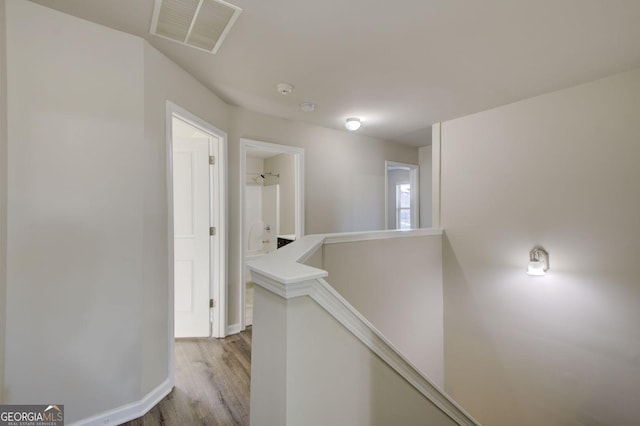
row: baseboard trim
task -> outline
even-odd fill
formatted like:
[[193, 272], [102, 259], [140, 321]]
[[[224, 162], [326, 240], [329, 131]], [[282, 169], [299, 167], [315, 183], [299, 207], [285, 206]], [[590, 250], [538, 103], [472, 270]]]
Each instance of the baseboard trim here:
[[234, 324], [227, 326], [226, 331], [226, 336], [239, 333], [242, 331], [241, 324], [239, 323], [235, 323], [237, 324]]
[[71, 424], [71, 426], [78, 426], [119, 425], [126, 422], [143, 416], [156, 405], [166, 396], [170, 393], [173, 388], [173, 382], [171, 378], [167, 378], [164, 382], [147, 394], [144, 398], [139, 401], [127, 404], [109, 411], [79, 421]]

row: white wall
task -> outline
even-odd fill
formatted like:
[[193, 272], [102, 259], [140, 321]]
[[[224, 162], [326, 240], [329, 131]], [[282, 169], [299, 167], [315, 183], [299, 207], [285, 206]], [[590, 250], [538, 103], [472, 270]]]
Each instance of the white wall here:
[[228, 296], [229, 300], [228, 325], [238, 324], [240, 320], [239, 305], [240, 290], [239, 207], [239, 139], [243, 138], [286, 145], [305, 148], [305, 212], [306, 234], [384, 229], [384, 160], [408, 163], [417, 163], [417, 148], [404, 146], [365, 136], [272, 117], [231, 106], [229, 133], [229, 280]]
[[257, 173], [264, 173], [264, 158], [252, 157], [247, 156], [246, 161], [246, 171], [245, 184], [252, 185], [263, 185], [256, 183]]
[[323, 245], [323, 267], [329, 274], [327, 282], [372, 323], [408, 359], [434, 383], [444, 389], [443, 335], [442, 236], [435, 235], [327, 244]]
[[4, 367], [6, 311], [6, 259], [7, 205], [7, 123], [6, 116], [7, 112], [6, 79], [6, 36], [5, 13], [5, 0], [0, 0], [0, 117], [0, 325], [0, 404], [4, 401], [3, 397], [4, 391]]
[[[451, 121], [442, 124], [442, 224], [446, 235], [444, 247], [445, 311], [445, 368], [446, 390], [483, 424], [500, 425], [582, 424], [587, 425], [640, 425], [640, 407], [636, 401], [640, 390], [640, 341], [638, 332], [640, 296], [637, 268], [640, 240], [640, 69]], [[546, 277], [530, 277], [525, 274], [529, 250], [539, 243], [549, 250], [551, 269]]]
[[420, 228], [430, 228], [432, 225], [432, 169], [432, 145], [421, 147], [418, 150], [419, 154], [420, 180]]
[[[140, 399], [142, 338], [141, 321], [144, 244], [143, 224], [144, 182], [144, 104], [143, 43], [140, 39], [77, 19], [28, 2], [9, 0], [7, 4], [8, 122], [8, 175], [7, 300], [5, 387], [7, 403], [26, 403], [55, 400], [65, 404], [67, 421], [74, 421]], [[156, 304], [155, 295], [145, 295], [145, 303]]]
[[165, 134], [166, 100], [170, 100], [225, 131], [229, 115], [226, 104], [141, 39], [84, 21], [26, 1], [8, 0], [7, 5], [9, 92], [8, 176], [7, 297], [5, 385], [7, 402], [59, 401], [66, 404], [66, 420], [70, 422], [138, 401], [169, 378], [169, 286], [167, 172], [167, 150]]

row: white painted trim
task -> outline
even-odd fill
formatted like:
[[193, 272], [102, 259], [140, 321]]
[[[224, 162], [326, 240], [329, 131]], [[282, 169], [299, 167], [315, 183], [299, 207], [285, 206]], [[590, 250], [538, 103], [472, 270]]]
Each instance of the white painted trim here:
[[226, 2], [222, 0], [216, 0], [226, 5], [234, 10], [233, 14], [228, 23], [225, 27], [217, 42], [211, 52], [212, 54], [216, 54], [222, 43], [235, 23], [239, 16], [242, 11], [243, 10], [239, 7], [230, 3]]
[[269, 276], [261, 274], [255, 271], [252, 271], [254, 280], [258, 285], [281, 297], [287, 299], [309, 295], [312, 293], [312, 288], [316, 280], [308, 280], [290, 283], [288, 284], [282, 282]]
[[174, 386], [173, 379], [169, 378], [138, 401], [130, 403], [106, 412], [72, 423], [70, 426], [79, 426], [118, 425], [143, 416], [156, 405], [165, 397], [170, 393]]
[[240, 323], [234, 323], [236, 324], [228, 325], [226, 329], [226, 334], [227, 336], [239, 333], [242, 331], [242, 328]]
[[442, 230], [434, 228], [421, 228], [423, 229], [407, 230], [389, 230], [379, 231], [357, 232], [349, 233], [327, 234], [324, 237], [324, 244], [332, 244], [352, 242], [372, 240], [386, 239], [406, 237], [431, 236], [442, 236]]
[[297, 178], [295, 184], [295, 192], [296, 202], [295, 204], [296, 240], [299, 240], [304, 235], [305, 225], [304, 220], [305, 216], [304, 181], [305, 175], [304, 168], [305, 160], [304, 156], [305, 150], [302, 148], [286, 145], [277, 144], [242, 138], [240, 140], [240, 178], [239, 182], [240, 190], [240, 235], [241, 237], [239, 247], [240, 269], [239, 273], [240, 281], [240, 293], [238, 311], [241, 315], [240, 322], [240, 330], [246, 329], [245, 298], [246, 288], [245, 265], [245, 248], [247, 244], [248, 232], [244, 225], [246, 216], [245, 205], [246, 159], [248, 150], [253, 149], [271, 152], [275, 154], [289, 154], [294, 156], [294, 172]]
[[213, 153], [217, 160], [213, 179], [217, 179], [219, 191], [214, 193], [212, 202], [219, 206], [211, 212], [211, 226], [215, 226], [217, 231], [217, 238], [212, 239], [212, 256], [210, 260], [211, 270], [211, 282], [209, 288], [210, 297], [216, 299], [216, 307], [214, 311], [216, 328], [211, 330], [211, 336], [216, 337], [226, 337], [227, 297], [227, 260], [228, 244], [227, 231], [228, 227], [227, 158], [227, 134], [219, 129], [183, 108], [167, 100], [166, 105], [166, 132], [168, 167], [167, 184], [168, 198], [170, 202], [168, 209], [170, 256], [169, 263], [171, 271], [170, 278], [170, 297], [169, 301], [171, 341], [170, 354], [173, 373], [173, 338], [174, 334], [173, 325], [174, 318], [173, 269], [173, 210], [172, 123], [172, 118], [175, 116], [196, 128], [218, 139], [217, 152]]
[[388, 223], [389, 219], [388, 215], [389, 205], [389, 195], [388, 191], [389, 181], [388, 161], [385, 161], [384, 178], [384, 229], [387, 230], [389, 229]]
[[219, 210], [219, 227], [218, 234], [222, 245], [218, 248], [221, 250], [220, 258], [219, 273], [220, 280], [219, 293], [215, 295], [219, 301], [219, 329], [216, 337], [225, 337], [226, 333], [228, 290], [228, 248], [229, 244], [228, 233], [229, 228], [228, 199], [228, 145], [227, 134], [224, 133], [222, 146], [219, 145], [219, 152], [220, 160], [218, 177], [220, 181], [219, 187], [221, 192], [219, 196], [224, 203], [223, 207]]
[[[151, 24], [150, 31], [151, 34], [155, 34], [157, 28], [162, 0], [155, 0], [154, 5]], [[161, 36], [161, 37], [166, 38], [168, 37]]]
[[168, 102], [166, 106], [165, 127], [166, 162], [167, 172], [166, 178], [167, 196], [167, 253], [168, 257], [167, 260], [168, 280], [167, 284], [168, 296], [168, 343], [168, 369], [167, 376], [172, 383], [174, 382], [175, 326], [174, 291], [175, 288], [174, 277], [175, 258], [174, 253], [174, 245], [173, 188], [173, 171], [172, 114]]
[[322, 278], [327, 276], [327, 271], [300, 263], [302, 258], [306, 259], [322, 246], [322, 242], [324, 237], [320, 236], [307, 236], [303, 238], [285, 246], [278, 250], [262, 256], [245, 264], [251, 270], [252, 274], [259, 274], [284, 284], [294, 284], [298, 282]]
[[276, 251], [272, 252], [246, 263], [252, 274], [259, 274], [284, 284], [294, 284], [298, 282], [322, 278], [328, 276], [328, 272], [302, 263], [312, 255], [325, 244], [334, 244], [373, 240], [413, 237], [440, 237], [443, 233], [442, 229], [424, 228], [426, 229], [373, 231], [336, 234], [314, 235], [306, 236]]
[[432, 226], [438, 228], [442, 226], [441, 221], [441, 143], [442, 123], [436, 123], [432, 125]]
[[[312, 236], [308, 236], [297, 242], [298, 245], [295, 247], [296, 253], [296, 262], [303, 264], [319, 249], [324, 245], [325, 237]], [[315, 237], [315, 240], [311, 239]], [[300, 247], [307, 246], [304, 248]]]
[[252, 270], [254, 281], [257, 284], [273, 293], [281, 297], [286, 298], [286, 289], [287, 285], [279, 281], [265, 275], [260, 274]]
[[411, 195], [411, 205], [416, 207], [415, 209], [411, 209], [411, 222], [413, 228], [420, 228], [420, 181], [419, 177], [420, 169], [418, 165], [414, 165], [411, 169], [410, 175]]
[[324, 279], [315, 280], [308, 295], [344, 326], [348, 330], [428, 399], [460, 425], [480, 425], [471, 416], [442, 390], [424, 375], [396, 348], [361, 314], [351, 305]]

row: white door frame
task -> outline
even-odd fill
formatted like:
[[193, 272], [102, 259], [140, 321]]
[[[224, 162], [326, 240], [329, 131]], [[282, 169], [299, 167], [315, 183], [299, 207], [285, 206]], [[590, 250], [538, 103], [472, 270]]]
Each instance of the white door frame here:
[[419, 165], [389, 161], [385, 161], [385, 170], [384, 174], [385, 178], [384, 182], [385, 188], [384, 217], [385, 225], [385, 229], [389, 229], [388, 224], [388, 202], [389, 198], [388, 189], [388, 173], [389, 167], [397, 167], [408, 168], [410, 173], [411, 197], [411, 205], [416, 207], [411, 209], [411, 221], [417, 229], [420, 227], [419, 200]]
[[240, 246], [240, 286], [239, 311], [241, 316], [238, 330], [230, 328], [227, 334], [233, 334], [230, 332], [238, 332], [246, 328], [245, 301], [246, 284], [245, 269], [245, 250], [247, 245], [248, 231], [244, 226], [246, 214], [245, 209], [245, 186], [247, 169], [246, 164], [247, 152], [252, 149], [272, 152], [275, 154], [288, 154], [293, 155], [296, 180], [295, 185], [295, 231], [296, 239], [301, 238], [305, 234], [304, 214], [304, 148], [290, 146], [264, 142], [241, 138], [240, 143], [240, 232], [241, 237]]
[[[216, 305], [212, 312], [212, 323], [218, 325], [210, 330], [212, 337], [226, 337], [227, 277], [227, 254], [228, 250], [227, 233], [228, 226], [227, 185], [226, 173], [227, 163], [227, 134], [174, 103], [167, 101], [166, 107], [167, 182], [169, 269], [169, 303], [170, 363], [173, 368], [174, 324], [174, 279], [173, 180], [173, 146], [172, 137], [173, 131], [172, 118], [176, 117], [186, 122], [196, 128], [218, 139], [217, 152], [209, 152], [216, 157], [216, 167], [211, 168], [210, 175], [211, 198], [210, 219], [210, 225], [216, 228], [216, 238], [211, 238], [210, 245], [210, 297], [215, 300]], [[219, 184], [211, 185], [211, 181]]]

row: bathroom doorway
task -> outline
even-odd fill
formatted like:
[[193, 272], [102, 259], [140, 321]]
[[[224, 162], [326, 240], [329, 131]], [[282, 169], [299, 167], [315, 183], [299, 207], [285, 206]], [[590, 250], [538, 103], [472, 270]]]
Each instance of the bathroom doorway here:
[[241, 139], [240, 151], [241, 157], [241, 248], [242, 258], [240, 275], [241, 279], [240, 297], [241, 331], [253, 323], [253, 284], [246, 263], [272, 252], [279, 247], [304, 235], [304, 219], [303, 178], [304, 150], [300, 148], [245, 139]]

